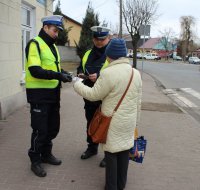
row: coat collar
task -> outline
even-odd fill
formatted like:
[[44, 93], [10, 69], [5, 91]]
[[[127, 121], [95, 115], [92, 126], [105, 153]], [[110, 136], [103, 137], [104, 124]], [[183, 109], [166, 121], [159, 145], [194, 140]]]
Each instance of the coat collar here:
[[108, 67], [119, 64], [129, 64], [130, 66], [130, 62], [128, 58], [123, 57], [121, 58], [120, 58], [111, 62], [112, 63], [109, 63], [107, 67]]

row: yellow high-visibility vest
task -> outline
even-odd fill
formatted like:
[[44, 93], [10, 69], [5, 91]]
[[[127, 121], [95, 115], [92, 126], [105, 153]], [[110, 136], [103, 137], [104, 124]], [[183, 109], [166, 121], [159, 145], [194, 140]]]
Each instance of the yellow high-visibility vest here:
[[26, 78], [25, 76], [26, 84], [26, 88], [34, 89], [37, 88], [43, 88], [52, 89], [57, 87], [59, 83], [59, 81], [55, 79], [50, 80], [40, 79], [33, 77], [30, 72], [28, 68], [32, 66], [39, 66], [44, 69], [47, 70], [55, 71], [56, 72], [60, 72], [61, 69], [60, 64], [60, 56], [57, 48], [54, 44], [58, 57], [57, 64], [56, 66], [56, 59], [49, 47], [38, 35], [37, 37], [33, 39], [39, 43], [40, 51], [39, 53], [38, 50], [36, 43], [32, 42], [30, 45], [29, 49], [28, 58], [27, 58], [25, 67], [26, 71]]
[[[86, 52], [83, 57], [82, 60], [82, 67], [85, 74], [85, 69], [86, 63], [88, 59], [89, 55], [92, 50], [91, 49], [87, 51]], [[100, 69], [102, 70], [106, 68], [108, 65], [109, 63], [106, 59], [105, 63], [104, 63], [102, 68]]]

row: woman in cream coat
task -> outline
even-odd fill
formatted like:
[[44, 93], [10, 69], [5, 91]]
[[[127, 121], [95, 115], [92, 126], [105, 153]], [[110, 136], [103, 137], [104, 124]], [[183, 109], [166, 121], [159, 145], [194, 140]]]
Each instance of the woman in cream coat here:
[[125, 91], [130, 79], [132, 71], [133, 70], [133, 78], [131, 84], [127, 93], [121, 104], [118, 109], [114, 114], [111, 121], [108, 132], [107, 139], [106, 143], [102, 145], [105, 152], [106, 164], [106, 181], [105, 190], [122, 190], [125, 188], [127, 177], [128, 163], [128, 159], [129, 149], [133, 147], [134, 137], [134, 130], [138, 122], [139, 122], [141, 105], [142, 85], [140, 74], [137, 70], [132, 68], [129, 63], [129, 59], [125, 58], [127, 53], [126, 45], [124, 40], [115, 38], [117, 39], [112, 39], [106, 49], [106, 54], [109, 65], [105, 69], [101, 71], [100, 75], [95, 84], [92, 88], [85, 86], [81, 81], [75, 82], [74, 87], [75, 91], [86, 99], [93, 101], [102, 100], [101, 110], [105, 115], [110, 116], [112, 115], [114, 109]]

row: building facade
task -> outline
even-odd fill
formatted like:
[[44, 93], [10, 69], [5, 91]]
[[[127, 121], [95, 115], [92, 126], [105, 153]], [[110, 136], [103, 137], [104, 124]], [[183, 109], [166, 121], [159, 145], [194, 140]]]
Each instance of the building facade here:
[[64, 18], [64, 22], [63, 22], [65, 29], [70, 29], [70, 31], [68, 33], [68, 43], [67, 45], [71, 47], [76, 47], [76, 44], [78, 44], [80, 39], [81, 32], [82, 26], [82, 24], [81, 24], [75, 20], [63, 14], [62, 14]]
[[160, 38], [161, 37], [156, 38], [152, 38], [148, 39], [145, 43], [138, 48], [139, 51], [142, 52], [144, 48], [144, 52], [147, 53], [156, 53], [161, 57], [165, 57], [169, 55], [169, 53], [172, 53], [174, 49], [173, 48], [173, 44], [166, 39], [165, 37]]
[[7, 115], [11, 113], [19, 107], [26, 103], [24, 83], [24, 69], [25, 57], [24, 52], [26, 44], [30, 39], [37, 35], [41, 27], [41, 18], [47, 15], [52, 14], [53, 10], [53, 0], [0, 0], [0, 65], [0, 119], [5, 119]]

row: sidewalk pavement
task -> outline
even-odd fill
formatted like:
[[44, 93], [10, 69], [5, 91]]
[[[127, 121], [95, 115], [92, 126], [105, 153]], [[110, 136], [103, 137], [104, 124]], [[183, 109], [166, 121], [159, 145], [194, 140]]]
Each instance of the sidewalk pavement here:
[[[31, 134], [29, 108], [28, 104], [8, 117], [6, 121], [0, 121], [0, 190], [103, 190], [105, 179], [105, 170], [98, 166], [104, 154], [99, 147], [99, 154], [87, 160], [81, 160], [80, 155], [86, 148], [86, 122], [84, 116], [83, 102], [81, 97], [76, 94], [73, 90], [72, 84], [66, 84], [62, 90], [61, 113], [61, 129], [59, 134], [54, 141], [54, 146], [53, 151], [56, 156], [62, 159], [63, 162], [61, 166], [53, 166], [45, 164], [44, 166], [48, 175], [44, 178], [40, 178], [34, 175], [30, 170], [30, 162], [27, 155], [27, 151], [30, 145], [30, 138]], [[148, 141], [146, 156], [142, 165], [130, 161], [126, 190], [200, 190], [200, 125], [191, 117], [186, 113], [180, 111], [177, 107], [173, 105], [171, 100], [166, 97], [156, 85], [155, 81], [148, 75], [143, 72], [143, 97], [141, 121], [139, 128], [139, 133], [145, 136]]]

